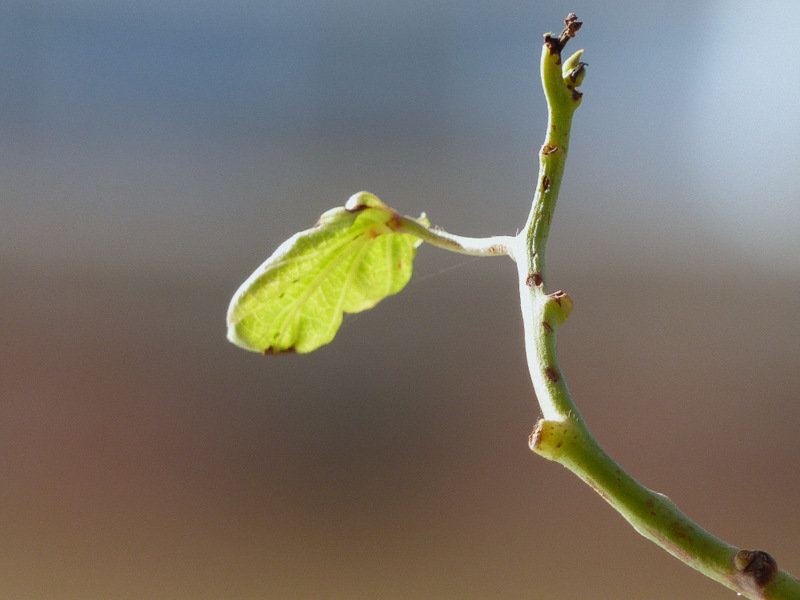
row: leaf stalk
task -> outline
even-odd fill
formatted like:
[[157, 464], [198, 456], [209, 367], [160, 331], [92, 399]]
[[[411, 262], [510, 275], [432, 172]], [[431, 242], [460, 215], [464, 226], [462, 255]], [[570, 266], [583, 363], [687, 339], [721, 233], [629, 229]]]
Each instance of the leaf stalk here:
[[493, 236], [481, 238], [476, 238], [449, 233], [439, 228], [426, 226], [415, 219], [405, 216], [400, 216], [400, 227], [398, 231], [414, 235], [426, 242], [439, 248], [466, 255], [484, 257], [509, 255], [515, 239], [509, 236]]

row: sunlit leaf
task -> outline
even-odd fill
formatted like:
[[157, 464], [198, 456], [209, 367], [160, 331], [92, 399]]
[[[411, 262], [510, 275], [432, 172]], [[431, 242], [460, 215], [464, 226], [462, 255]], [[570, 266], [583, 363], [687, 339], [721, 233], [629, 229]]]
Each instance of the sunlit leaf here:
[[[228, 340], [243, 348], [264, 353], [309, 352], [331, 341], [341, 324], [343, 312], [354, 313], [371, 308], [384, 298], [401, 290], [411, 277], [413, 259], [420, 240], [413, 235], [397, 232], [400, 221], [397, 213], [371, 194], [362, 192], [351, 197], [345, 206], [326, 211], [313, 228], [296, 234], [282, 244], [240, 287], [232, 298], [227, 314]], [[427, 224], [423, 216], [419, 222]]]

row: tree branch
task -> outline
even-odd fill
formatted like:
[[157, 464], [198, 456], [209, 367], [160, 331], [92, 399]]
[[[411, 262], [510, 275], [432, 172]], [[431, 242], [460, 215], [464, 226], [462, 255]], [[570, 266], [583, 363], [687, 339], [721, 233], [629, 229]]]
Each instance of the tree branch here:
[[539, 155], [540, 168], [537, 189], [525, 229], [514, 240], [512, 254], [517, 262], [528, 364], [535, 392], [543, 414], [530, 438], [530, 448], [535, 452], [568, 468], [596, 491], [640, 533], [689, 566], [748, 598], [778, 600], [800, 599], [800, 581], [777, 567], [776, 560], [764, 551], [740, 549], [717, 538], [694, 523], [668, 498], [641, 485], [622, 469], [597, 443], [577, 410], [565, 382], [556, 354], [557, 329], [571, 313], [572, 301], [564, 292], [545, 293], [545, 247], [565, 165], [572, 117], [582, 98], [577, 89], [585, 74], [585, 64], [580, 62], [581, 50], [562, 63], [561, 51], [582, 24], [570, 13], [560, 36], [546, 34], [542, 53], [541, 75], [548, 106], [548, 123], [545, 140]]

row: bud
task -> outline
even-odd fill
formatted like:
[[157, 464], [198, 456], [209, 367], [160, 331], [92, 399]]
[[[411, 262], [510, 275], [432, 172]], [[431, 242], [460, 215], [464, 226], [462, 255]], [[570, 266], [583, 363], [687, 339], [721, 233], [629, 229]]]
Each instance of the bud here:
[[361, 191], [351, 196], [345, 204], [345, 209], [349, 212], [357, 212], [366, 208], [386, 208], [386, 205], [374, 195], [365, 191]]
[[571, 89], [580, 86], [585, 76], [586, 70], [586, 63], [581, 62], [580, 60], [584, 51], [582, 50], [578, 50], [563, 63], [562, 70], [562, 75], [566, 85]]
[[559, 324], [564, 322], [572, 312], [573, 306], [573, 302], [569, 295], [559, 290], [548, 295], [545, 302], [545, 315], [553, 318]]

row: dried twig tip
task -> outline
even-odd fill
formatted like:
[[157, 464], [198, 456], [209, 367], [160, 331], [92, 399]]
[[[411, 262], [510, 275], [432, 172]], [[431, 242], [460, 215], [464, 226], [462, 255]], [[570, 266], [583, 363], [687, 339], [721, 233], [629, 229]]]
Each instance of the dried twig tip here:
[[574, 37], [576, 33], [582, 26], [583, 22], [578, 21], [575, 13], [570, 13], [564, 21], [565, 26], [560, 35], [556, 38], [551, 32], [544, 35], [545, 45], [549, 48], [552, 54], [559, 54], [566, 44], [568, 40]]
[[560, 37], [565, 44], [567, 39], [575, 37], [576, 32], [580, 29], [583, 24], [583, 22], [578, 21], [575, 13], [570, 13], [564, 21], [565, 27]]

